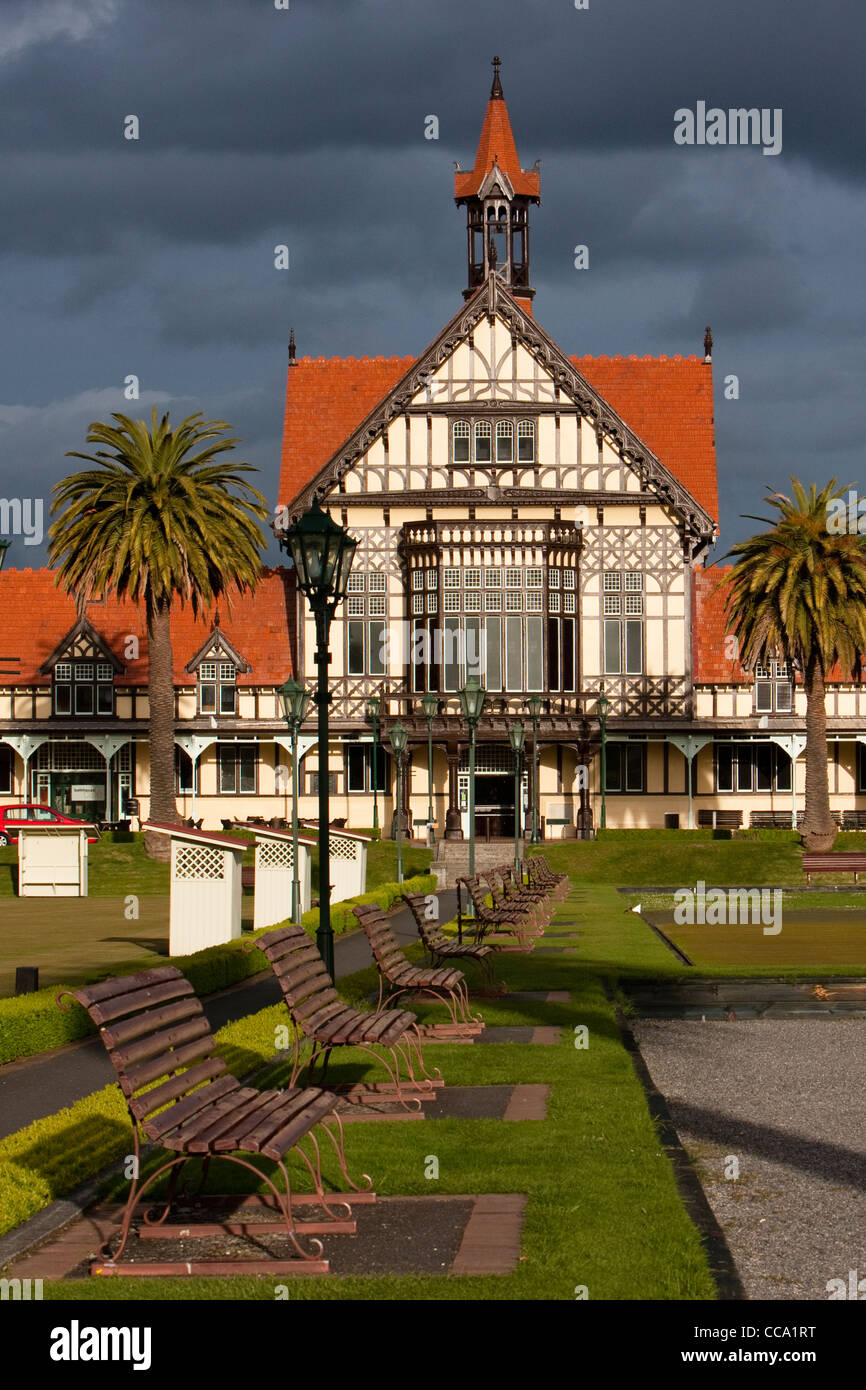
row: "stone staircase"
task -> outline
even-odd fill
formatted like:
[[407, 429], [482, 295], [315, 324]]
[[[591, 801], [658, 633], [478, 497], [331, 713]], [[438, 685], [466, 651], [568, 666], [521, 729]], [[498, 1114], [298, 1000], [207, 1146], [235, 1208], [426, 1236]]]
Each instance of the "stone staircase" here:
[[[467, 875], [469, 868], [469, 840], [443, 840], [437, 842], [435, 856], [430, 869], [437, 877], [439, 891], [454, 888], [458, 877]], [[499, 840], [488, 842], [475, 842], [475, 873], [509, 862], [513, 862], [514, 852], [513, 840]]]

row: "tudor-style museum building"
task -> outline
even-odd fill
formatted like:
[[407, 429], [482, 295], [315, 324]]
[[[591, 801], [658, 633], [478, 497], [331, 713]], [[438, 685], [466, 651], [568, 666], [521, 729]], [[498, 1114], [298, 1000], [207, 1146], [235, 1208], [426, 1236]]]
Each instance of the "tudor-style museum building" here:
[[[508, 727], [519, 718], [526, 726], [524, 801], [533, 802], [531, 696], [537, 696], [538, 811], [546, 836], [574, 835], [579, 824], [600, 821], [602, 723], [605, 735], [605, 813], [608, 826], [660, 826], [677, 814], [682, 827], [723, 809], [751, 818], [802, 810], [805, 697], [781, 665], [746, 674], [724, 629], [723, 571], [706, 567], [718, 516], [710, 335], [703, 355], [650, 358], [574, 356], [551, 340], [536, 317], [530, 267], [530, 218], [540, 199], [540, 172], [520, 167], [497, 63], [474, 166], [455, 174], [455, 199], [467, 216], [467, 278], [458, 310], [426, 350], [414, 358], [298, 358], [290, 346], [281, 473], [274, 501], [278, 536], [318, 499], [358, 542], [347, 595], [330, 630], [331, 740], [327, 760], [332, 815], [359, 829], [372, 826], [375, 766], [370, 700], [378, 701], [379, 749], [398, 720], [408, 733], [404, 807], [418, 834], [432, 804], [437, 839], [468, 831], [469, 729], [460, 712], [459, 690], [474, 676], [487, 693], [476, 737], [476, 805], [479, 834], [511, 836], [514, 826], [514, 766]], [[69, 814], [114, 819], [132, 795], [148, 810], [147, 647], [143, 617], [132, 605], [111, 600], [78, 604], [55, 589], [53, 573], [6, 568], [0, 575], [0, 801], [47, 802]], [[173, 615], [178, 811], [218, 830], [222, 819], [290, 814], [290, 739], [275, 690], [290, 674], [314, 686], [314, 625], [289, 563], [266, 573], [258, 590], [200, 621], [180, 609]], [[866, 709], [855, 685], [829, 684], [827, 701], [831, 804], [839, 812], [866, 805]], [[320, 761], [312, 718], [301, 736], [301, 814], [316, 818]], [[392, 826], [395, 766], [380, 754], [378, 808], [384, 832]], [[433, 731], [433, 787], [428, 789], [428, 734]], [[421, 701], [435, 695], [429, 722]]]

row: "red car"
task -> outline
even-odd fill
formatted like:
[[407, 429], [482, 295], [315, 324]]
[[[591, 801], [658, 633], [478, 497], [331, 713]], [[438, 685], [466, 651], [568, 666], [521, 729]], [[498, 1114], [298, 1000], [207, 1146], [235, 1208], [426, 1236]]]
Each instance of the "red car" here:
[[[90, 823], [68, 817], [47, 806], [38, 804], [18, 804], [14, 805], [0, 806], [0, 848], [18, 840], [18, 828], [22, 825], [39, 824], [81, 826], [86, 826]], [[99, 837], [94, 828], [93, 834], [88, 836], [89, 843], [95, 843]]]

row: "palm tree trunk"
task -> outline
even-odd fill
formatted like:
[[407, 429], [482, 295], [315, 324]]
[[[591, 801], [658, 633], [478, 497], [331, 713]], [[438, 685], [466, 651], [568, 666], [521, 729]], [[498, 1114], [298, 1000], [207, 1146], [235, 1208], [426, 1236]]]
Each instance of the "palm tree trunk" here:
[[835, 823], [830, 813], [827, 762], [826, 718], [824, 673], [818, 661], [814, 660], [807, 665], [804, 674], [804, 684], [807, 702], [806, 715], [806, 771], [805, 810], [803, 828], [803, 843], [808, 852], [823, 852], [831, 848], [837, 832]]
[[[174, 691], [172, 650], [169, 606], [163, 606], [150, 613], [148, 623], [149, 677], [150, 820], [179, 823], [175, 799], [174, 744]], [[166, 861], [170, 858], [170, 841], [166, 836], [146, 833], [145, 846], [149, 858]]]

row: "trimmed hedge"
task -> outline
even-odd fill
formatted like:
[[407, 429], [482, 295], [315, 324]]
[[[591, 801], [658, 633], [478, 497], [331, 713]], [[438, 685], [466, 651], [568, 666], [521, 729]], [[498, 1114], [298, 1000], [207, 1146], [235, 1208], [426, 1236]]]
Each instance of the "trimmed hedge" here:
[[[95, 1032], [87, 1012], [73, 1000], [67, 1012], [57, 1007], [56, 997], [63, 989], [82, 987], [57, 985], [31, 994], [0, 999], [0, 1065], [58, 1047]], [[187, 977], [199, 996], [210, 994], [269, 968], [266, 958], [258, 951], [244, 951], [245, 944], [255, 938], [248, 935], [185, 957], [169, 958]], [[385, 884], [356, 898], [332, 905], [331, 924], [336, 936], [355, 929], [357, 922], [351, 910], [352, 905], [374, 903], [387, 910], [406, 892], [435, 892], [437, 880], [434, 875], [420, 875], [400, 883]], [[319, 923], [319, 909], [312, 909], [302, 917], [303, 928], [313, 936]], [[111, 978], [107, 973], [96, 978]], [[263, 930], [270, 931], [277, 929], [273, 926]]]

